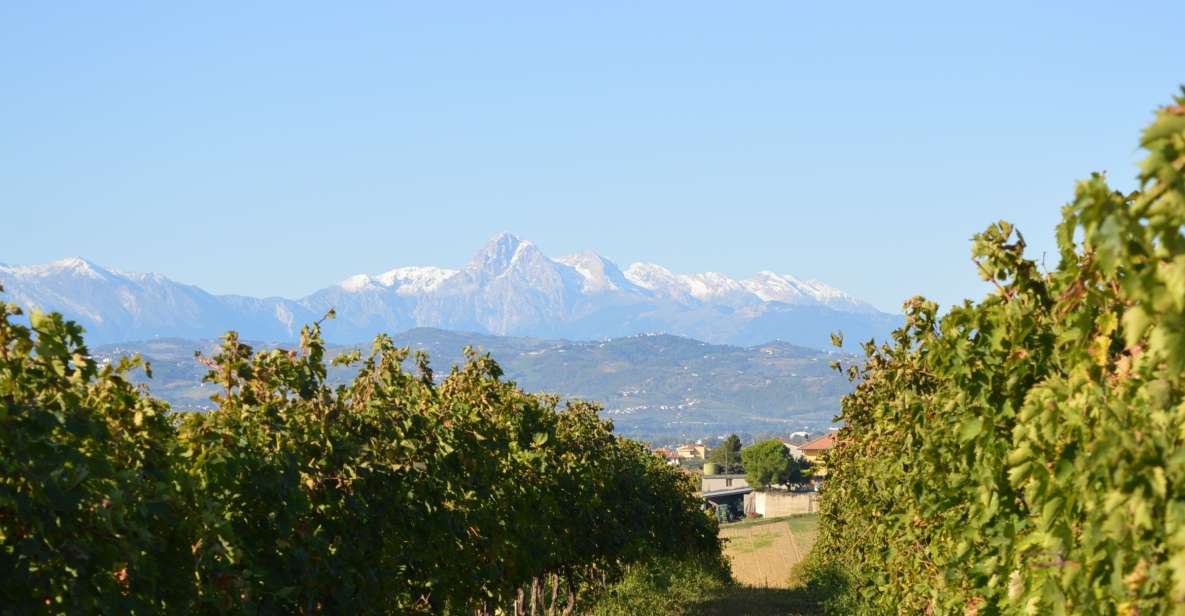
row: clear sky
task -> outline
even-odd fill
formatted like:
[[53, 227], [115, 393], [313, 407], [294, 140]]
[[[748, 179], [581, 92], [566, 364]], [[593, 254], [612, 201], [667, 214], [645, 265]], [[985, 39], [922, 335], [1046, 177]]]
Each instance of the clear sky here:
[[969, 259], [969, 236], [1000, 217], [1019, 223], [1036, 255], [1052, 250], [1053, 227], [1076, 179], [1104, 169], [1119, 187], [1132, 189], [1138, 132], [1185, 81], [1185, 2], [961, 3], [681, 2], [409, 3], [115, 3], [0, 3], [0, 263], [37, 263], [75, 254], [117, 269], [152, 271], [220, 293], [299, 296], [358, 272], [373, 273], [404, 265], [460, 266], [489, 237], [505, 229], [534, 241], [550, 256], [590, 248], [623, 265], [645, 259], [684, 272], [712, 270], [743, 278], [764, 269], [821, 279], [895, 312], [904, 298], [921, 292], [945, 303], [984, 293]]

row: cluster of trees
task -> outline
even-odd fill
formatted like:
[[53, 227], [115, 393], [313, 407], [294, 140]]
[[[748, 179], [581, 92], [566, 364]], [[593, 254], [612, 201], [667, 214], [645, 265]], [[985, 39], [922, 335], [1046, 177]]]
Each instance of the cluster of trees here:
[[536, 613], [540, 608], [571, 613], [581, 589], [602, 586], [632, 564], [659, 558], [721, 560], [715, 522], [702, 513], [687, 478], [636, 443], [615, 436], [593, 406], [525, 393], [504, 380], [492, 359], [474, 354], [442, 380], [435, 379], [424, 355], [416, 355], [414, 373], [403, 370], [409, 353], [379, 336], [369, 353], [337, 357], [334, 362], [358, 367], [351, 384], [329, 387], [319, 324], [304, 330], [299, 350], [256, 352], [231, 333], [207, 364], [218, 410], [205, 414], [177, 414], [128, 381], [128, 372], [143, 364], [134, 358], [97, 366], [85, 348], [81, 328], [56, 314], [31, 314], [28, 327], [17, 322], [18, 308], [0, 304], [0, 605], [13, 612], [129, 613]]
[[721, 473], [740, 473], [744, 472], [741, 458], [741, 454], [743, 445], [738, 435], [731, 434], [722, 441], [720, 445], [710, 451], [707, 461], [718, 465]]
[[1182, 613], [1185, 599], [1185, 96], [1160, 111], [1141, 139], [1148, 155], [1140, 167], [1141, 191], [1126, 194], [1112, 190], [1100, 174], [1080, 183], [1057, 231], [1060, 260], [1052, 272], [1024, 256], [1024, 239], [1007, 223], [994, 224], [974, 239], [974, 258], [984, 278], [997, 289], [980, 303], [965, 302], [940, 317], [934, 304], [919, 297], [906, 303], [906, 323], [886, 345], [866, 345], [866, 364], [848, 368], [858, 388], [841, 403], [844, 426], [828, 459], [829, 481], [822, 501], [821, 536], [814, 557], [815, 573], [841, 591], [836, 609], [844, 613], [928, 613], [1125, 614]]
[[709, 453], [708, 462], [716, 463], [723, 473], [744, 473], [748, 484], [762, 490], [771, 485], [781, 485], [802, 482], [804, 464], [791, 455], [780, 439], [768, 439], [757, 443], [747, 448], [743, 448], [740, 438], [735, 434], [731, 434]]
[[758, 489], [763, 489], [771, 485], [782, 485], [800, 483], [803, 477], [803, 464], [792, 456], [780, 439], [770, 439], [755, 444], [742, 450], [741, 454], [747, 483]]

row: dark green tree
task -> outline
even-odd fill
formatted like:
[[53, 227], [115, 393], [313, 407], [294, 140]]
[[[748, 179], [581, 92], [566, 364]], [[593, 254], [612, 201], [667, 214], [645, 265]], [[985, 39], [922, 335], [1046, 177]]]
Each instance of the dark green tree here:
[[748, 483], [753, 487], [762, 489], [774, 484], [783, 484], [797, 481], [799, 474], [799, 467], [783, 443], [777, 439], [770, 439], [756, 444], [741, 451], [741, 456]]
[[742, 444], [740, 438], [735, 434], [731, 434], [724, 440], [720, 446], [712, 450], [709, 455], [708, 461], [720, 465], [722, 472], [729, 473], [737, 473], [744, 472], [741, 460], [741, 454]]

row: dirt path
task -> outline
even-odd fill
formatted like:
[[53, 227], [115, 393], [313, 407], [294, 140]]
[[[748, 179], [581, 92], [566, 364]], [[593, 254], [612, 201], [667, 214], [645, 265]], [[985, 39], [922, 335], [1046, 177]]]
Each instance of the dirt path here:
[[788, 588], [791, 568], [806, 556], [814, 542], [815, 519], [811, 516], [766, 521], [754, 524], [744, 524], [721, 528], [721, 536], [726, 539], [725, 552], [731, 561], [734, 578], [743, 585], [761, 588]]

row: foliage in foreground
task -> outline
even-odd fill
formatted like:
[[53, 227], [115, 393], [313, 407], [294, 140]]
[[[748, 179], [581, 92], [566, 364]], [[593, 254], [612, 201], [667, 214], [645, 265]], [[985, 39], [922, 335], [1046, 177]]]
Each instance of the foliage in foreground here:
[[730, 584], [727, 567], [716, 563], [691, 560], [662, 559], [629, 567], [619, 581], [600, 590], [588, 597], [580, 612], [588, 616], [624, 616], [636, 614], [667, 614], [674, 615], [684, 613], [691, 606]]
[[730, 579], [727, 569], [712, 561], [666, 558], [629, 567], [620, 581], [591, 594], [579, 612], [588, 616], [635, 616], [643, 613], [670, 616], [806, 616], [819, 613], [818, 597], [813, 588], [798, 586], [789, 589], [747, 587], [738, 585]]
[[1080, 183], [1058, 229], [1060, 264], [1050, 273], [1023, 257], [1024, 241], [1006, 222], [993, 225], [975, 238], [973, 255], [984, 277], [998, 288], [980, 303], [966, 302], [939, 319], [935, 304], [918, 298], [906, 303], [906, 323], [886, 345], [866, 347], [866, 365], [848, 369], [859, 387], [841, 403], [844, 426], [827, 461], [830, 475], [822, 503], [821, 534], [812, 562], [818, 579], [837, 592], [837, 613], [1031, 614], [1130, 614], [1185, 613], [1185, 234], [1185, 97], [1160, 112], [1141, 140], [1149, 154], [1141, 166], [1142, 191], [1127, 195], [1110, 190], [1100, 174]]
[[100, 367], [90, 358], [78, 326], [55, 315], [32, 314], [29, 328], [16, 323], [17, 307], [5, 304], [0, 320], [0, 604], [15, 612], [204, 613], [465, 613], [559, 607], [571, 613], [579, 592], [616, 580], [629, 565], [662, 557], [720, 560], [715, 523], [700, 512], [687, 480], [637, 443], [616, 437], [591, 404], [571, 403], [560, 409], [555, 398], [527, 394], [505, 381], [493, 360], [473, 355], [438, 384], [422, 355], [415, 374], [402, 370], [408, 353], [380, 336], [368, 355], [340, 358], [359, 369], [351, 384], [331, 389], [326, 383], [325, 350], [318, 325], [304, 330], [299, 351], [256, 352], [229, 333], [217, 355], [205, 360], [219, 410], [179, 418], [126, 379], [136, 360]]

